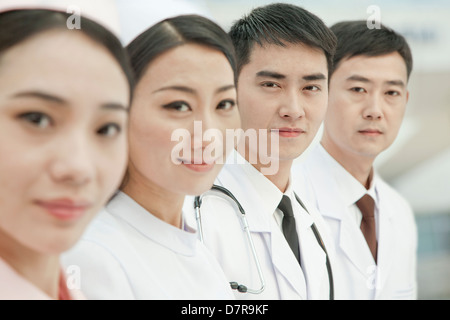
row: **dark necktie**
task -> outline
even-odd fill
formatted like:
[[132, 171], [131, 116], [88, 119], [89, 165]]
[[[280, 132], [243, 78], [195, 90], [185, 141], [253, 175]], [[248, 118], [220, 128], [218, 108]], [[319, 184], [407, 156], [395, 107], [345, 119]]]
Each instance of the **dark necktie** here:
[[361, 223], [360, 228], [364, 236], [376, 263], [377, 260], [377, 245], [376, 232], [374, 211], [375, 205], [373, 198], [367, 194], [360, 199], [355, 203], [360, 210], [362, 214], [362, 219]]
[[296, 229], [296, 225], [294, 216], [291, 202], [288, 196], [284, 195], [278, 207], [283, 213], [282, 228], [284, 235], [296, 258], [300, 265], [300, 259], [299, 242], [298, 235]]

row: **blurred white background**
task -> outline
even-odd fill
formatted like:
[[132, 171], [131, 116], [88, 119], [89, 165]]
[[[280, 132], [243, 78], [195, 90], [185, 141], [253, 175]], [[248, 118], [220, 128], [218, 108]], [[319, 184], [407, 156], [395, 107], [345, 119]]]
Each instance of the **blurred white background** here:
[[[125, 45], [146, 28], [167, 17], [187, 13], [197, 13], [213, 19], [227, 31], [232, 22], [255, 7], [274, 2], [286, 2], [301, 6], [321, 17], [328, 26], [343, 20], [368, 19], [374, 12], [371, 8], [375, 5], [381, 16], [381, 22], [398, 31], [406, 37], [413, 51], [414, 67], [409, 84], [410, 98], [402, 128], [395, 143], [377, 159], [376, 166], [381, 175], [402, 194], [409, 200], [415, 212], [419, 232], [418, 265], [419, 299], [450, 299], [450, 18], [450, 0], [432, 0], [428, 1], [408, 0], [391, 1], [385, 0], [347, 0], [333, 1], [329, 0], [279, 1], [253, 0], [105, 0], [111, 5], [110, 10], [98, 10], [97, 14], [117, 17], [121, 32], [121, 40]], [[314, 143], [318, 142], [320, 131]], [[75, 5], [78, 0], [71, 0]]]

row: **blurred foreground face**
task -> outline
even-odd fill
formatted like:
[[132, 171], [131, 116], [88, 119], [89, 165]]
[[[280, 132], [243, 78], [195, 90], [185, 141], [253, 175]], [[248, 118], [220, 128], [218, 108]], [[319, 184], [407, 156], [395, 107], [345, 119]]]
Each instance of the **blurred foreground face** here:
[[372, 57], [361, 55], [341, 61], [330, 79], [329, 103], [324, 125], [324, 134], [322, 142], [329, 152], [338, 159], [345, 157], [364, 157], [373, 160], [381, 152], [390, 146], [396, 138], [403, 118], [408, 97], [407, 84], [407, 72], [405, 62], [397, 52], [385, 55]]
[[[134, 183], [138, 182], [156, 189], [160, 189], [179, 194], [200, 194], [211, 187], [226, 158], [227, 148], [223, 140], [226, 136], [225, 130], [238, 128], [240, 123], [236, 100], [233, 71], [225, 55], [221, 52], [201, 45], [186, 44], [167, 51], [151, 62], [136, 88], [130, 115], [129, 141], [130, 147], [129, 182]], [[215, 141], [215, 148], [207, 149], [215, 139], [209, 140], [204, 134], [208, 131], [220, 134]]]
[[27, 248], [42, 253], [60, 253], [74, 244], [90, 221], [117, 188], [125, 171], [127, 146], [126, 133], [129, 90], [127, 80], [120, 67], [107, 50], [80, 32], [60, 30], [50, 30], [35, 36], [9, 49], [0, 56], [0, 238], [1, 246], [11, 248]]

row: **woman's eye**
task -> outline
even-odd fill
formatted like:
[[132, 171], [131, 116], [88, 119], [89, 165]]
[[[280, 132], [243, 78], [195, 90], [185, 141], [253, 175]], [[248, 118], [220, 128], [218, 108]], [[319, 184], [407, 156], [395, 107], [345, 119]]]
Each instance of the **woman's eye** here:
[[28, 112], [20, 115], [19, 114], [19, 118], [26, 121], [35, 126], [43, 129], [48, 127], [52, 124], [51, 121], [50, 117], [40, 112]]
[[171, 103], [163, 105], [163, 108], [166, 109], [173, 110], [177, 111], [184, 112], [191, 110], [190, 106], [186, 102], [180, 101], [176, 101]]
[[217, 109], [227, 110], [232, 109], [235, 105], [236, 104], [234, 100], [223, 100], [218, 104]]
[[349, 90], [359, 93], [363, 93], [366, 92], [364, 88], [360, 87], [354, 87]]
[[121, 131], [121, 127], [117, 124], [113, 123], [109, 123], [101, 127], [97, 132], [99, 135], [108, 137], [112, 137], [118, 135]]

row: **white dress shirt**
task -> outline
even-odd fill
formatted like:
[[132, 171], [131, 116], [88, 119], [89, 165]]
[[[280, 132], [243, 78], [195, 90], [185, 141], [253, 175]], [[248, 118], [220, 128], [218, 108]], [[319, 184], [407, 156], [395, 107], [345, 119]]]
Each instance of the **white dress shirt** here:
[[[369, 191], [348, 172], [319, 144], [310, 153], [303, 161], [294, 165], [292, 170], [294, 190], [316, 207], [324, 218], [330, 230], [336, 250], [336, 258], [334, 271], [336, 275], [336, 297], [344, 299], [407, 299], [416, 298], [417, 293], [416, 276], [416, 265], [417, 231], [412, 210], [407, 202], [394, 190], [389, 186], [374, 172]], [[378, 243], [377, 264], [373, 259], [366, 241], [360, 229], [361, 213], [354, 203], [367, 192], [375, 201], [375, 213]]]
[[119, 192], [93, 222], [74, 249], [63, 257], [63, 261], [67, 266], [72, 265], [80, 266], [81, 274], [81, 288], [88, 299], [204, 299], [234, 299], [232, 292], [223, 272], [215, 259], [198, 239], [197, 232], [185, 222], [184, 230], [175, 227], [152, 215], [125, 193]]

